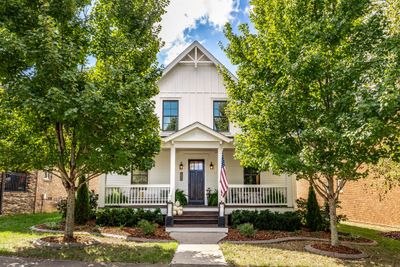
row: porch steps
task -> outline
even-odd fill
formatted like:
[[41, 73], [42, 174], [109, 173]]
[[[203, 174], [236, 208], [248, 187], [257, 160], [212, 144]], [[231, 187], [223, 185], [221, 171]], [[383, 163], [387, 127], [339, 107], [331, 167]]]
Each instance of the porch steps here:
[[218, 212], [216, 211], [184, 211], [182, 215], [178, 216], [174, 216], [174, 226], [179, 227], [184, 224], [184, 227], [202, 227], [206, 226], [209, 227], [217, 227], [218, 225]]

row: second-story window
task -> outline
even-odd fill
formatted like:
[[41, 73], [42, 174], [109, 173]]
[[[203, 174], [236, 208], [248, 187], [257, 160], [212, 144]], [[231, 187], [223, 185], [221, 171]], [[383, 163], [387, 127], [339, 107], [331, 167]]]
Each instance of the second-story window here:
[[164, 100], [163, 103], [163, 111], [162, 130], [165, 131], [177, 131], [178, 129], [178, 116], [179, 112], [178, 107], [178, 100]]
[[229, 130], [229, 123], [228, 119], [226, 115], [226, 111], [227, 101], [214, 101], [213, 104], [213, 127], [215, 131], [220, 132], [228, 132]]
[[52, 173], [48, 171], [44, 171], [44, 174], [43, 179], [47, 181], [51, 181], [52, 179]]

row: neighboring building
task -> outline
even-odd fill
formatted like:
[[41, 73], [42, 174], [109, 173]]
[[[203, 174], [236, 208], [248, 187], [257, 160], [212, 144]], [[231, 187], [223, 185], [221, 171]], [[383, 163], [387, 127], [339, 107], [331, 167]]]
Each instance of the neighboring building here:
[[[36, 171], [31, 173], [19, 172], [9, 172], [0, 174], [0, 214], [38, 213], [39, 212], [53, 212], [57, 210], [57, 204], [61, 199], [66, 198], [66, 192], [60, 179], [45, 171]], [[89, 188], [97, 191], [98, 184], [98, 180], [95, 179], [89, 182]]]
[[[235, 147], [233, 143], [235, 134], [240, 131], [228, 121], [225, 111], [226, 104], [228, 99], [222, 75], [220, 74], [217, 66], [222, 66], [220, 62], [202, 46], [199, 42], [195, 41], [167, 66], [159, 82], [159, 94], [154, 98], [156, 110], [160, 122], [162, 143], [160, 152], [155, 158], [155, 166], [149, 171], [135, 171], [127, 175], [120, 175], [113, 173], [102, 175], [100, 179], [99, 206], [161, 207], [164, 213], [168, 200], [175, 201], [175, 189], [183, 190], [188, 198], [189, 206], [188, 210], [194, 206], [201, 207], [205, 210], [208, 202], [207, 198], [210, 192], [218, 192], [218, 199], [225, 202], [225, 215], [236, 209], [269, 209], [279, 211], [294, 210], [296, 197], [295, 177], [284, 175], [276, 175], [269, 171], [259, 173], [257, 170], [242, 167], [239, 161], [234, 158]], [[222, 154], [224, 158], [229, 186], [227, 195], [224, 200], [220, 194], [220, 175]], [[208, 210], [217, 210], [217, 208], [208, 208]]]
[[[398, 212], [400, 209], [400, 187], [394, 187], [385, 194], [380, 185], [385, 182], [383, 181], [367, 177], [366, 179], [361, 179], [357, 181], [348, 181], [339, 195], [340, 207], [337, 211], [340, 214], [346, 215], [348, 221], [352, 222], [376, 225], [383, 226], [400, 227], [400, 213]], [[297, 198], [302, 198], [306, 199], [308, 194], [309, 183], [303, 180], [297, 182]], [[321, 206], [325, 202], [319, 197], [318, 198]]]

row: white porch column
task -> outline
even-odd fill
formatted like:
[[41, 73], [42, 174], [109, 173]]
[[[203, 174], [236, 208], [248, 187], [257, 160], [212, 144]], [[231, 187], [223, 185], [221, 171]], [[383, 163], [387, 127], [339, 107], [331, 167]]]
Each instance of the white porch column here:
[[287, 174], [285, 174], [286, 178], [287, 197], [287, 206], [289, 207], [293, 207], [293, 186], [292, 177]]
[[218, 146], [218, 150], [217, 157], [218, 157], [217, 162], [217, 174], [218, 180], [217, 178], [218, 186], [218, 203], [221, 203], [219, 202], [224, 201], [224, 199], [222, 199], [221, 192], [221, 186], [220, 182], [221, 178], [221, 167], [222, 157], [223, 149], [220, 144], [219, 148]]
[[171, 144], [170, 155], [170, 188], [171, 200], [174, 204], [175, 200], [175, 184], [176, 162], [176, 151], [175, 144], [173, 143]]
[[107, 174], [101, 174], [99, 180], [99, 194], [98, 203], [98, 207], [103, 208], [105, 205], [105, 201], [106, 183], [106, 178]]

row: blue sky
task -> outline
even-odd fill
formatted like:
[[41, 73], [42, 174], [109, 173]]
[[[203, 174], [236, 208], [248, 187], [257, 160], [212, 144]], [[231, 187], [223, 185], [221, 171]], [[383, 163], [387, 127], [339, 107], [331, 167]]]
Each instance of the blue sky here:
[[227, 22], [231, 23], [236, 31], [237, 26], [242, 23], [249, 23], [249, 4], [248, 0], [171, 0], [170, 4], [167, 8], [167, 13], [163, 16], [161, 24], [162, 28], [160, 35], [165, 43], [164, 47], [159, 54], [158, 57], [160, 64], [166, 65], [196, 39], [201, 43], [223, 64], [231, 71], [235, 73], [236, 67], [231, 64], [217, 43], [221, 42], [227, 45], [227, 40], [223, 33], [223, 25]]

